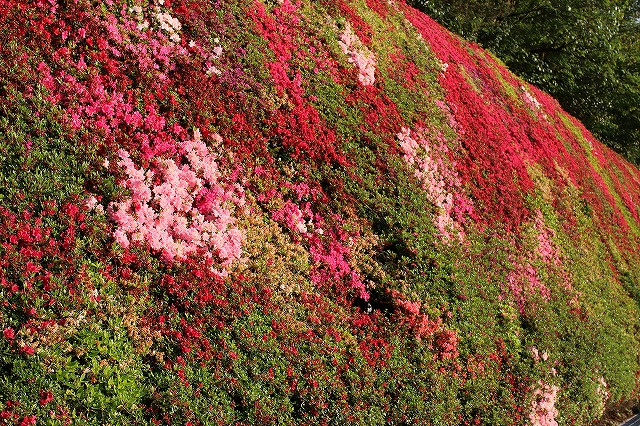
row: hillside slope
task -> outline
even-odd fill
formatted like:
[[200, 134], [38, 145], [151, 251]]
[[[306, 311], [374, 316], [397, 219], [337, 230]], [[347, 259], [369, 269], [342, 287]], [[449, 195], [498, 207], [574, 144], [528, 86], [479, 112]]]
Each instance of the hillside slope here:
[[640, 389], [640, 171], [603, 146], [549, 96], [515, 77], [485, 51], [458, 38], [400, 0], [122, 1], [92, 2], [85, 0], [23, 2], [0, 0], [0, 379], [0, 424], [167, 425], [261, 424], [588, 425], [600, 417], [607, 406], [637, 397]]

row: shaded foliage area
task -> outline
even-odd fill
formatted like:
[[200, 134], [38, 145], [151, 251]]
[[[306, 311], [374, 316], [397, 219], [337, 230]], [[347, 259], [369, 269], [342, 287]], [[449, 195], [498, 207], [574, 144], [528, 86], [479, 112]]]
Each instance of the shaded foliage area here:
[[636, 164], [640, 161], [640, 43], [640, 8], [638, 0], [609, 0], [605, 1], [585, 0], [470, 1], [413, 0], [413, 5], [424, 11], [453, 31], [479, 43], [496, 54], [512, 71], [556, 97], [567, 110], [578, 118], [602, 140]]

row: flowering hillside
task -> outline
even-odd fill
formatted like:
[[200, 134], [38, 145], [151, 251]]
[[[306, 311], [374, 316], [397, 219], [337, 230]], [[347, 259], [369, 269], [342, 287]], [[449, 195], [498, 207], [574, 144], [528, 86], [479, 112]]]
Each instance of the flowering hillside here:
[[589, 425], [608, 408], [640, 394], [640, 172], [591, 136], [550, 97], [521, 80], [479, 47], [461, 40], [400, 0], [184, 0], [30, 1], [0, 0], [0, 425], [266, 425], [271, 424], [382, 425]]

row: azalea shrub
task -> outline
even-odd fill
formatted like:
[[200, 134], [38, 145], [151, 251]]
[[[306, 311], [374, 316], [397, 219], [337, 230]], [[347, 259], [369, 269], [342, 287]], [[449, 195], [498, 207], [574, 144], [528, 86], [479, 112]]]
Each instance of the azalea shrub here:
[[85, 0], [20, 2], [0, 1], [0, 425], [420, 424], [429, 425], [588, 425], [600, 418], [607, 408], [638, 397], [640, 386], [640, 217], [640, 172], [598, 141], [551, 97], [515, 76], [490, 54], [454, 35], [400, 0], [277, 1], [113, 0], [97, 4]]

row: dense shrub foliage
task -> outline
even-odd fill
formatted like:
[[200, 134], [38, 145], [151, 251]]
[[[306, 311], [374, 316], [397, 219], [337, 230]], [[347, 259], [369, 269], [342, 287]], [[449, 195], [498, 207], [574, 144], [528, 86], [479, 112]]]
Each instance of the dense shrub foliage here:
[[600, 143], [549, 96], [521, 81], [483, 50], [456, 37], [400, 0], [208, 1], [197, 0], [0, 2], [0, 425], [420, 424], [429, 425], [585, 425], [599, 418], [607, 406], [636, 397], [640, 388], [640, 218], [640, 172]]

